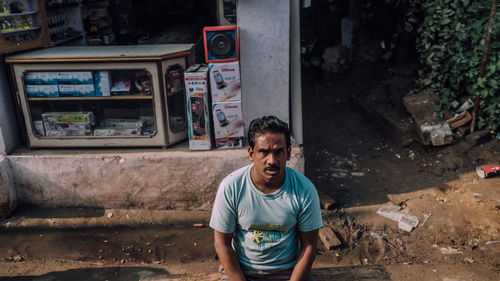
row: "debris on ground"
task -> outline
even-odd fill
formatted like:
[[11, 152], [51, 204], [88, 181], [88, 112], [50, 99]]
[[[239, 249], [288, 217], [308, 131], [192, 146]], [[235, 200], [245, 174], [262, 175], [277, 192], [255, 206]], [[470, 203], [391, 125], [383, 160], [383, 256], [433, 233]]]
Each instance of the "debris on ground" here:
[[334, 248], [342, 245], [341, 241], [338, 238], [332, 229], [333, 228], [327, 227], [322, 227], [319, 231], [319, 237], [323, 244], [327, 250], [331, 250]]
[[456, 249], [449, 246], [446, 248], [444, 248], [444, 247], [440, 249], [441, 253], [444, 254], [450, 255], [455, 254], [462, 254], [462, 252]]
[[476, 172], [480, 178], [487, 178], [492, 177], [498, 175], [500, 175], [500, 165], [497, 163], [489, 163], [491, 164], [486, 164], [476, 167]]
[[388, 203], [383, 205], [378, 209], [376, 213], [392, 220], [398, 222], [398, 227], [403, 230], [410, 232], [418, 226], [419, 222], [418, 217], [414, 216], [407, 213], [401, 212], [402, 208], [391, 203]]
[[335, 200], [328, 195], [323, 192], [318, 190], [318, 193], [320, 201], [320, 205], [322, 209], [326, 210], [330, 210], [334, 208], [335, 204]]

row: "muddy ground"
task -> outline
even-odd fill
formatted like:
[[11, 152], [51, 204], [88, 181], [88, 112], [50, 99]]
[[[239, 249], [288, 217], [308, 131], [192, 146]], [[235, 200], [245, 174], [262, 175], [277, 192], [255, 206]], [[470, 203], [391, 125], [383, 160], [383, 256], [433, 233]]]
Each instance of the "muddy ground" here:
[[[330, 280], [328, 274], [338, 280], [423, 280], [500, 280], [500, 178], [480, 179], [474, 171], [476, 165], [500, 160], [500, 144], [494, 138], [474, 147], [460, 140], [446, 147], [425, 147], [414, 141], [404, 146], [379, 129], [358, 110], [353, 96], [370, 97], [371, 92], [381, 84], [396, 83], [398, 87], [387, 87], [402, 93], [412, 86], [408, 76], [389, 71], [390, 65], [361, 62], [345, 74], [327, 76], [309, 69], [304, 69], [304, 152], [306, 159], [306, 174], [321, 191], [335, 199], [336, 203], [333, 210], [324, 211], [325, 225], [332, 227], [342, 242], [341, 246], [328, 251], [322, 246], [314, 266], [332, 272], [316, 271], [318, 280]], [[0, 235], [0, 280], [156, 280], [151, 275], [166, 276], [164, 280], [216, 280], [218, 263], [213, 249], [212, 231], [208, 228], [122, 228], [54, 229], [37, 229], [18, 231], [1, 230]], [[395, 222], [376, 214], [378, 207], [389, 202], [398, 205], [407, 213], [417, 216], [421, 224], [411, 232], [402, 231]], [[397, 101], [393, 104], [395, 112], [401, 110]], [[412, 66], [400, 66], [399, 69], [407, 69]], [[424, 224], [424, 214], [430, 216]], [[359, 273], [364, 268], [369, 271]]]

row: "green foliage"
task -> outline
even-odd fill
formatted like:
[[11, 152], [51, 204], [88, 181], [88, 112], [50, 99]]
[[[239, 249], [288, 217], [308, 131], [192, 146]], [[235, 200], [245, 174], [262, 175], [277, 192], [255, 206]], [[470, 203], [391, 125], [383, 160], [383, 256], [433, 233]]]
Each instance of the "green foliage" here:
[[481, 99], [478, 123], [478, 128], [498, 131], [500, 127], [500, 42], [500, 19], [498, 11], [496, 15], [484, 78], [479, 78], [479, 72], [489, 18], [491, 0], [387, 0], [384, 2], [397, 6], [406, 5], [408, 11], [406, 15], [405, 31], [417, 31], [416, 47], [420, 64], [417, 85], [422, 88], [431, 89], [440, 94], [440, 102], [435, 109], [441, 113], [450, 110], [450, 103], [455, 100], [463, 101], [467, 98], [479, 95]]

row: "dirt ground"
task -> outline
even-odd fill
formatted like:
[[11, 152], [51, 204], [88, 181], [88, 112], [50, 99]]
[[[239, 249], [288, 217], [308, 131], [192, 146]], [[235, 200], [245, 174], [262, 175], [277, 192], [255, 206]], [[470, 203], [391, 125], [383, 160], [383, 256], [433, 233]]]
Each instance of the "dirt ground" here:
[[[325, 225], [332, 227], [342, 242], [342, 246], [328, 251], [322, 246], [314, 266], [317, 280], [437, 280], [441, 281], [500, 280], [500, 177], [481, 180], [474, 171], [476, 165], [500, 160], [500, 143], [494, 139], [473, 147], [463, 141], [444, 147], [425, 147], [415, 142], [405, 146], [391, 140], [358, 112], [352, 98], [357, 93], [369, 93], [382, 82], [399, 77], [388, 70], [388, 65], [365, 63], [342, 75], [323, 77], [320, 73], [305, 69], [303, 82], [304, 110], [304, 152], [306, 159], [306, 174], [316, 185], [318, 189], [335, 199], [335, 208], [324, 212]], [[208, 228], [127, 228], [52, 229], [36, 229], [20, 231], [1, 230], [0, 235], [0, 280], [217, 280], [217, 261], [213, 248], [212, 231]], [[410, 233], [398, 228], [398, 223], [376, 214], [380, 206], [389, 202], [400, 206], [403, 211], [418, 217], [420, 225]], [[424, 214], [429, 217], [424, 224]]]

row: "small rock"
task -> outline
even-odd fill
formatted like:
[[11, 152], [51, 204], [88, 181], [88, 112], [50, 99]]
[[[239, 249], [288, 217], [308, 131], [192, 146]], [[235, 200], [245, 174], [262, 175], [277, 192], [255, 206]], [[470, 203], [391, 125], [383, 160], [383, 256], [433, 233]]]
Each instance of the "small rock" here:
[[489, 131], [485, 130], [481, 130], [483, 131], [476, 131], [466, 136], [465, 137], [465, 141], [474, 146], [475, 146], [491, 138]]

